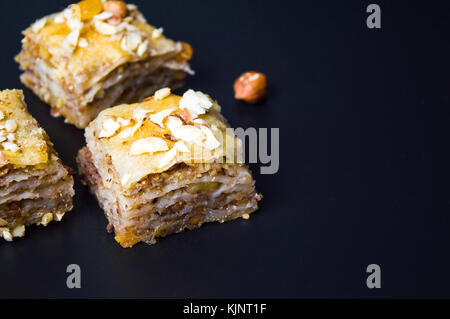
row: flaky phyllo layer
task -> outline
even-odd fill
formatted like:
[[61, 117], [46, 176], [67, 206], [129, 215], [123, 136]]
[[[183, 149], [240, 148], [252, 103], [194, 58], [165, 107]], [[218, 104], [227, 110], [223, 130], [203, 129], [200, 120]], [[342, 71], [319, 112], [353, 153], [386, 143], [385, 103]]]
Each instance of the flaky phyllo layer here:
[[80, 172], [84, 181], [97, 197], [110, 223], [109, 229], [115, 231], [117, 240], [123, 247], [129, 247], [140, 241], [154, 242], [157, 237], [201, 226], [205, 222], [224, 221], [248, 215], [257, 209], [257, 203], [262, 197], [255, 191], [253, 178], [247, 167], [239, 162], [241, 143], [231, 132], [220, 113], [220, 106], [203, 93], [190, 90], [181, 97], [171, 94], [169, 89], [163, 89], [156, 92], [154, 96], [141, 103], [130, 105], [122, 105], [103, 111], [86, 129], [87, 147], [80, 151], [78, 158]]
[[23, 83], [33, 90], [40, 98], [52, 106], [52, 114], [65, 116], [67, 121], [81, 128], [85, 127], [103, 109], [121, 103], [135, 102], [154, 93], [157, 89], [165, 86], [176, 87], [181, 85], [187, 73], [192, 73], [188, 63], [192, 56], [192, 48], [186, 43], [173, 41], [164, 37], [162, 30], [149, 25], [143, 16], [134, 5], [125, 5], [120, 16], [106, 5], [105, 1], [95, 0], [85, 0], [66, 9], [62, 12], [42, 18], [24, 31], [23, 50], [16, 58], [24, 72], [21, 78]]
[[9, 241], [16, 237], [24, 236], [26, 226], [33, 224], [46, 225], [53, 220], [61, 221], [64, 214], [72, 208], [73, 184], [73, 179], [67, 168], [63, 166], [46, 134], [36, 121], [27, 111], [22, 92], [17, 90], [5, 90], [0, 93], [0, 236]]

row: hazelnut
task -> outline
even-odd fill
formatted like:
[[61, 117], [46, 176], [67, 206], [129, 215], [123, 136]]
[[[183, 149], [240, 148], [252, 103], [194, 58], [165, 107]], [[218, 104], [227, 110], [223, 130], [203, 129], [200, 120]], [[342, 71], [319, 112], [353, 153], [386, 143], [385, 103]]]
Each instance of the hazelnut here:
[[115, 17], [121, 18], [125, 18], [127, 15], [128, 10], [127, 7], [126, 3], [122, 1], [113, 0], [111, 1], [107, 1], [103, 4], [104, 8], [104, 10], [113, 13]]
[[258, 72], [251, 71], [243, 74], [235, 81], [234, 85], [235, 97], [236, 99], [245, 101], [252, 104], [257, 103], [264, 99], [267, 94], [267, 79], [265, 75]]

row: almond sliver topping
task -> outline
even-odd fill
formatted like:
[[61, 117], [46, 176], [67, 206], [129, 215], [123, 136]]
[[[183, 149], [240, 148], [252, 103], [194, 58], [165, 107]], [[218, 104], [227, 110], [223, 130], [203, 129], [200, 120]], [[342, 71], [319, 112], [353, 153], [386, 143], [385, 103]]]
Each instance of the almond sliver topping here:
[[15, 120], [7, 120], [5, 123], [5, 127], [6, 131], [11, 133], [15, 132], [17, 128], [17, 124]]
[[169, 116], [167, 119], [166, 123], [166, 127], [172, 132], [175, 129], [179, 127], [183, 126], [183, 122], [177, 117], [173, 116]]
[[154, 123], [158, 125], [162, 128], [164, 128], [164, 124], [163, 123], [164, 119], [174, 112], [175, 110], [176, 112], [176, 108], [170, 108], [151, 115], [150, 116], [150, 120]]
[[175, 143], [174, 147], [176, 147], [178, 151], [185, 153], [189, 153], [190, 151], [189, 149], [183, 141], [179, 141]]
[[189, 91], [185, 92], [180, 102], [179, 107], [182, 109], [187, 109], [191, 113], [192, 119], [195, 119], [198, 115], [205, 114], [207, 110], [211, 108], [213, 104], [209, 98], [204, 94], [200, 92], [196, 92], [192, 90], [187, 90]]
[[41, 19], [35, 22], [32, 26], [32, 31], [36, 33], [40, 31], [46, 24], [48, 20], [48, 19], [44, 17], [44, 18]]
[[105, 11], [101, 13], [93, 17], [95, 18], [92, 19], [97, 20], [103, 21], [108, 19], [114, 16], [113, 12]]
[[119, 116], [116, 120], [120, 125], [121, 126], [125, 127], [126, 126], [130, 125], [131, 124], [131, 120], [122, 118], [120, 117]]
[[20, 149], [19, 148], [15, 143], [7, 142], [3, 142], [2, 145], [5, 150], [8, 150], [12, 152], [16, 152]]
[[77, 30], [73, 30], [65, 39], [62, 44], [63, 47], [68, 51], [73, 51], [76, 46], [77, 46], [80, 34], [80, 29], [75, 29]]
[[98, 20], [94, 20], [94, 25], [97, 32], [104, 35], [111, 35], [115, 34], [119, 32], [119, 28], [116, 27], [107, 23]]
[[138, 56], [142, 57], [147, 51], [149, 42], [147, 41], [149, 40], [146, 40], [140, 44], [137, 51]]
[[217, 149], [221, 144], [216, 138], [212, 131], [212, 130], [207, 127], [203, 126], [200, 126], [201, 131], [206, 135], [206, 141], [201, 145], [207, 149], [212, 150]]
[[117, 131], [120, 127], [120, 124], [115, 121], [115, 120], [111, 118], [108, 118], [104, 120], [102, 124], [102, 129], [100, 133], [99, 134], [99, 138], [105, 138], [113, 136]]
[[133, 116], [137, 121], [141, 121], [145, 119], [146, 115], [149, 113], [153, 113], [153, 110], [149, 110], [141, 108], [136, 108], [133, 112]]
[[203, 140], [205, 139], [205, 135], [203, 133], [199, 128], [189, 125], [185, 125], [180, 127], [179, 127], [172, 130], [172, 135], [176, 138], [184, 141], [191, 144], [196, 144], [201, 145]]
[[150, 138], [146, 138], [135, 141], [131, 146], [129, 152], [132, 155], [141, 155], [147, 153], [152, 154], [156, 152], [165, 151], [169, 149], [167, 142], [164, 139], [156, 137], [148, 137]]
[[131, 52], [135, 51], [142, 42], [142, 37], [140, 33], [134, 32], [130, 32], [127, 36], [122, 39], [121, 45], [122, 49], [126, 51]]
[[163, 31], [163, 28], [160, 28], [153, 30], [152, 35], [152, 39], [157, 39], [161, 37], [163, 33], [164, 29]]
[[154, 96], [155, 100], [162, 100], [171, 94], [171, 89], [166, 87], [167, 88], [163, 88], [155, 92]]

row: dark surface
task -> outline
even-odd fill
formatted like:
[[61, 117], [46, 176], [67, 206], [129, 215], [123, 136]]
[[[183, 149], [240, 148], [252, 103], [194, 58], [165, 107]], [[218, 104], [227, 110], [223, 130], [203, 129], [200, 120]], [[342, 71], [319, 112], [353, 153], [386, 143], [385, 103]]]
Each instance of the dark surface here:
[[[249, 220], [210, 225], [161, 240], [154, 246], [140, 244], [131, 249], [122, 249], [105, 230], [106, 220], [92, 195], [76, 180], [75, 209], [60, 223], [51, 223], [46, 229], [32, 227], [25, 238], [11, 243], [0, 242], [0, 297], [141, 297], [145, 298], [272, 297], [450, 297], [450, 247], [449, 60], [449, 8], [445, 1], [378, 1], [382, 9], [382, 30], [370, 30], [365, 26], [367, 1], [135, 1], [153, 25], [164, 27], [167, 36], [192, 43], [195, 50], [193, 66], [198, 75], [189, 79], [186, 86], [207, 92], [220, 101], [225, 115], [234, 127], [280, 127], [280, 170], [278, 174], [261, 176], [257, 165], [253, 166], [258, 190], [265, 195], [260, 211]], [[0, 65], [0, 88], [24, 88], [19, 81], [19, 70], [12, 57], [20, 51], [21, 31], [36, 19], [66, 7], [67, 1], [0, 0], [2, 43]], [[64, 162], [74, 168], [76, 151], [84, 145], [83, 132], [49, 116], [49, 108], [29, 91], [24, 90], [30, 110], [49, 134]], [[249, 106], [233, 100], [232, 83], [240, 73], [252, 68], [267, 74], [271, 87], [268, 102], [258, 106]], [[366, 287], [366, 266], [373, 263], [380, 264], [382, 271], [382, 289], [370, 290]], [[74, 262], [82, 268], [82, 289], [69, 290], [66, 286], [66, 267]]]

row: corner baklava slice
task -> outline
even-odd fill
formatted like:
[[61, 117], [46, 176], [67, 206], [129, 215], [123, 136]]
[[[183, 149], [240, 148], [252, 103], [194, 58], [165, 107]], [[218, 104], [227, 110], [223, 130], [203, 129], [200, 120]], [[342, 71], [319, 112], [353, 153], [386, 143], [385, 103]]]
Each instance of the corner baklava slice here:
[[247, 219], [257, 208], [261, 196], [256, 191], [251, 173], [241, 159], [241, 142], [228, 127], [220, 112], [220, 106], [203, 93], [190, 90], [181, 97], [170, 93], [170, 89], [166, 88], [156, 92], [153, 96], [137, 104], [117, 106], [103, 111], [85, 130], [87, 146], [80, 150], [77, 159], [82, 180], [96, 196], [109, 222], [108, 231], [115, 231], [115, 239], [124, 247], [130, 247], [139, 242], [154, 243], [156, 238], [198, 227], [207, 222], [223, 222], [241, 217]]
[[51, 220], [61, 221], [65, 213], [72, 209], [72, 198], [74, 194], [72, 173], [70, 169], [62, 165], [60, 160], [44, 130], [40, 128], [36, 120], [28, 113], [22, 92], [18, 90], [6, 90], [0, 92], [0, 236], [9, 242], [15, 237], [24, 237], [25, 227], [33, 224], [46, 226]]
[[37, 21], [30, 27], [24, 31], [23, 48], [16, 60], [24, 72], [21, 77], [21, 81], [45, 102], [51, 105], [51, 115], [65, 117], [65, 121], [83, 129], [103, 110], [109, 107], [123, 103], [135, 103], [152, 94], [158, 89], [164, 87], [179, 88], [188, 73], [193, 73], [188, 63], [192, 56], [192, 49], [189, 44], [182, 42], [175, 42], [165, 37], [162, 29], [149, 25], [136, 6], [120, 1], [85, 0], [70, 6], [62, 12], [45, 17]]

